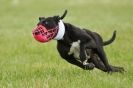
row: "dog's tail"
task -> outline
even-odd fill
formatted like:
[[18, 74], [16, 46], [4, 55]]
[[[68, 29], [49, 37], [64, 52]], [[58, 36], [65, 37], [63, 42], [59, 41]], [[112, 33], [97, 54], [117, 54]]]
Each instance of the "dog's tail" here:
[[113, 33], [112, 38], [106, 41], [103, 41], [103, 46], [109, 45], [110, 44], [115, 40], [116, 36], [116, 29]]

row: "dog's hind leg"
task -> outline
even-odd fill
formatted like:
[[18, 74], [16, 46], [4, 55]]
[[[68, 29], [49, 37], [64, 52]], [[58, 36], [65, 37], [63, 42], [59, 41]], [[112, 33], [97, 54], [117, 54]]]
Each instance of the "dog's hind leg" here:
[[[100, 59], [96, 54], [92, 54], [91, 57], [90, 62], [93, 62], [95, 66], [95, 67], [105, 72], [109, 72], [108, 71], [103, 63]], [[125, 70], [121, 67], [112, 66], [110, 65], [113, 70], [111, 71], [114, 72], [123, 72]]]
[[121, 73], [125, 71], [123, 67], [119, 67], [110, 65], [111, 67], [112, 69], [113, 67], [113, 72], [121, 72]]
[[88, 60], [89, 64], [91, 61], [95, 66], [97, 68], [105, 72], [107, 72], [107, 70], [104, 64], [103, 63], [96, 54], [92, 54], [90, 59]]
[[123, 68], [119, 67], [111, 66], [108, 62], [107, 58], [102, 46], [101, 46], [97, 48], [97, 52], [98, 56], [103, 63], [108, 73], [109, 72], [119, 72], [123, 71]]
[[98, 55], [98, 56], [105, 66], [107, 70], [107, 72], [112, 72], [113, 71], [113, 67], [112, 69], [108, 62], [107, 58], [102, 46], [100, 46], [96, 48], [96, 52]]

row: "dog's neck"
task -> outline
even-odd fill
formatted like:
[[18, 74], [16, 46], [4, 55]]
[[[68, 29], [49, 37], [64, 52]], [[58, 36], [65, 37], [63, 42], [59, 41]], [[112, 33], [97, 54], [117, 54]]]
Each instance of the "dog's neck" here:
[[54, 39], [57, 40], [62, 40], [65, 33], [65, 27], [63, 22], [62, 21], [61, 19], [58, 24], [59, 26], [58, 32]]
[[67, 45], [71, 45], [71, 44], [73, 41], [71, 37], [73, 36], [71, 35], [73, 31], [72, 32], [73, 26], [72, 25], [68, 23], [64, 23], [65, 28], [65, 32], [63, 38], [60, 40], [58, 40], [58, 43], [62, 43]]

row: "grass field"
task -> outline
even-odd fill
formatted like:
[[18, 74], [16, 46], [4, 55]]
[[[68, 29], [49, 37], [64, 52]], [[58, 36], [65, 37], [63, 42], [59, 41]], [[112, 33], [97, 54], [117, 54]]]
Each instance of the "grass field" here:
[[[0, 0], [0, 88], [133, 88], [133, 0]], [[68, 63], [60, 57], [56, 49], [56, 41], [52, 41], [48, 43], [44, 44], [39, 43], [33, 39], [32, 34], [31, 35], [32, 30], [36, 25], [39, 16], [46, 16], [61, 15], [67, 8], [68, 13], [64, 21], [69, 22], [80, 27], [88, 28], [90, 30], [98, 32], [103, 38], [105, 41], [111, 37], [114, 30], [117, 30], [117, 37], [115, 41], [112, 45], [105, 47], [109, 61], [112, 65], [121, 66], [125, 68], [126, 72], [123, 74], [118, 73], [108, 74], [96, 69], [92, 71], [85, 71], [75, 66]]]

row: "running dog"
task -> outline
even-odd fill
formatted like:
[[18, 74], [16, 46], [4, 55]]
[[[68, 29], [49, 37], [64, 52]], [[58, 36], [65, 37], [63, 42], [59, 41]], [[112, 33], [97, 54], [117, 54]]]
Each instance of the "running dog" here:
[[61, 57], [67, 61], [68, 62], [81, 68], [85, 70], [91, 70], [95, 68], [95, 67], [105, 72], [122, 72], [124, 71], [123, 67], [118, 67], [110, 65], [109, 63], [103, 47], [106, 45], [111, 44], [115, 39], [116, 35], [116, 31], [113, 32], [113, 34], [112, 38], [107, 41], [103, 41], [102, 37], [97, 33], [95, 32], [93, 32], [87, 29], [82, 29], [73, 25], [72, 24], [63, 22], [62, 19], [66, 16], [67, 12], [67, 10], [65, 10], [64, 14], [61, 16], [55, 16], [44, 18], [46, 17], [39, 17], [39, 22], [37, 25], [37, 29], [36, 27], [33, 31], [33, 35], [36, 40], [40, 42], [48, 42], [53, 39], [56, 40], [57, 40], [57, 49]]

